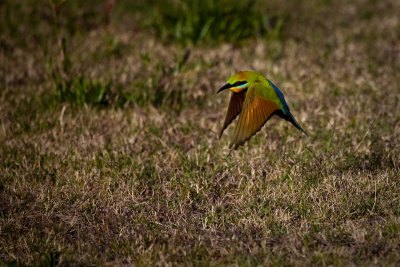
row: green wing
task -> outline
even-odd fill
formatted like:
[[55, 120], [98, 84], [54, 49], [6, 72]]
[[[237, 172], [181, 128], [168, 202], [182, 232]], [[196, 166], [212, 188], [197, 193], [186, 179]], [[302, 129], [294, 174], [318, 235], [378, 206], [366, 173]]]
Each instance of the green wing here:
[[274, 91], [275, 91], [279, 98], [279, 103], [283, 113], [278, 113], [279, 116], [285, 119], [291, 123], [298, 129], [308, 136], [308, 134], [300, 125], [294, 117], [290, 110], [288, 105], [283, 94], [277, 86], [270, 81], [268, 80], [268, 85], [273, 87]]
[[248, 88], [239, 120], [232, 138], [230, 147], [238, 148], [242, 144], [252, 137], [256, 133], [257, 133], [275, 112], [281, 110], [279, 103], [279, 98], [272, 87], [259, 82], [257, 82]]

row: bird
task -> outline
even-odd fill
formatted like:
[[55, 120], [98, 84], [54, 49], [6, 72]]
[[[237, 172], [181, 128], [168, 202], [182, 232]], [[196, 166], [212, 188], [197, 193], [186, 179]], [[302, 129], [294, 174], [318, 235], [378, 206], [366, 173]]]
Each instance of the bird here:
[[300, 125], [296, 120], [291, 112], [282, 92], [276, 85], [266, 78], [254, 71], [240, 71], [229, 78], [226, 84], [217, 91], [217, 94], [228, 89], [232, 92], [224, 122], [217, 138], [220, 139], [224, 131], [233, 120], [240, 114], [229, 148], [235, 149], [242, 145], [260, 130], [263, 126], [273, 115], [277, 115], [282, 118], [288, 121], [307, 136], [309, 135]]

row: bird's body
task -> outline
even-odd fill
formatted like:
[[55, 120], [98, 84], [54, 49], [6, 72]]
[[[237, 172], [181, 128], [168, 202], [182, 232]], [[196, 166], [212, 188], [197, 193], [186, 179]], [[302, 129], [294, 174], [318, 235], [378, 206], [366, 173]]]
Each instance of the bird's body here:
[[268, 121], [270, 117], [276, 114], [290, 122], [297, 128], [307, 135], [306, 131], [302, 128], [292, 115], [282, 92], [270, 81], [261, 75], [253, 71], [242, 71], [229, 78], [226, 85], [221, 88], [218, 92], [229, 89], [232, 93], [224, 123], [219, 134], [219, 138], [222, 136], [223, 132], [230, 123], [240, 114], [239, 120], [232, 138], [231, 144], [235, 149], [249, 139], [262, 128], [263, 125]]

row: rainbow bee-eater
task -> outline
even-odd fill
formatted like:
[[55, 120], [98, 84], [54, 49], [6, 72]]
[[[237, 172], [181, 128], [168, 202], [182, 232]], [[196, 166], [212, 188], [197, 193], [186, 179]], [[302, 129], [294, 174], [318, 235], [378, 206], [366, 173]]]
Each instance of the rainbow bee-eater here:
[[264, 124], [275, 114], [293, 124], [298, 129], [307, 135], [307, 133], [299, 124], [295, 119], [291, 112], [283, 94], [279, 88], [269, 80], [254, 71], [242, 71], [230, 77], [225, 85], [219, 89], [217, 93], [228, 89], [232, 92], [226, 116], [222, 127], [219, 133], [219, 138], [221, 138], [223, 132], [230, 123], [240, 114], [236, 128], [232, 137], [230, 146], [236, 149], [241, 145], [248, 140], [261, 129]]

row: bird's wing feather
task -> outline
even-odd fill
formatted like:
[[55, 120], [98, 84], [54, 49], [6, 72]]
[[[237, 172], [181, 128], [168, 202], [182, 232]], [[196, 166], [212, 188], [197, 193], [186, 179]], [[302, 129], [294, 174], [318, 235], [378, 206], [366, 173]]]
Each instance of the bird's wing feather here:
[[247, 92], [243, 91], [239, 93], [232, 93], [232, 94], [228, 108], [224, 122], [222, 127], [219, 133], [219, 139], [220, 139], [223, 133], [226, 128], [236, 117], [240, 112], [242, 109], [245, 98], [246, 93]]
[[281, 110], [282, 108], [283, 114], [284, 115], [280, 115], [281, 117], [285, 119], [291, 123], [298, 129], [308, 136], [309, 135], [300, 125], [294, 117], [290, 110], [290, 109], [287, 103], [283, 94], [277, 86], [270, 81], [268, 80], [269, 83], [274, 89], [281, 101], [282, 105]]
[[289, 112], [290, 112], [290, 110], [285, 98], [281, 90], [273, 83], [269, 80], [267, 80], [270, 86], [272, 86], [280, 100], [283, 108], [282, 110], [284, 113], [285, 114]]
[[265, 91], [271, 89], [260, 83], [256, 83], [250, 87], [247, 91], [246, 98], [244, 102], [242, 111], [231, 142], [231, 148], [233, 145], [235, 150], [238, 147], [253, 136], [254, 134], [258, 132], [261, 128], [275, 112], [281, 109], [279, 105], [275, 101], [269, 97], [269, 93]]

